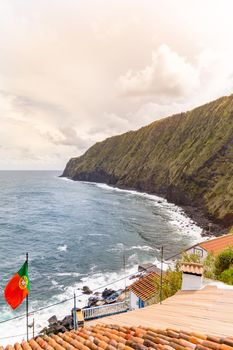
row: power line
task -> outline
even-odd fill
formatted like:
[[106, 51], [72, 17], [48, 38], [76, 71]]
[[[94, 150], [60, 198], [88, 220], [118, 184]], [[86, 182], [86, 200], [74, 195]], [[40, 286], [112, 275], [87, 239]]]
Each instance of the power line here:
[[[73, 300], [73, 297], [71, 297], [58, 302], [54, 303], [47, 306], [42, 307], [35, 310], [33, 310], [29, 312], [29, 316], [30, 316], [41, 311], [64, 303], [68, 301]], [[135, 273], [130, 274], [119, 279], [96, 288], [92, 290], [93, 292], [111, 285], [125, 279], [135, 275], [138, 272], [133, 272]], [[26, 316], [26, 313], [20, 315], [1, 321], [0, 320], [0, 324], [4, 323], [17, 319], [21, 318]], [[83, 292], [82, 294], [77, 295], [77, 297], [79, 297], [83, 296]]]
[[[47, 306], [42, 307], [35, 310], [33, 310], [29, 312], [29, 316], [33, 315], [39, 312], [50, 308], [67, 302], [74, 299], [71, 297], [61, 301], [51, 304]], [[98, 290], [109, 286], [120, 281], [125, 280], [125, 279], [133, 276], [139, 272], [137, 271], [133, 273], [123, 277], [119, 279], [96, 288], [92, 290], [93, 292]], [[5, 320], [0, 321], [0, 325], [1, 324], [14, 320], [22, 318], [26, 316], [26, 313], [13, 317]], [[175, 257], [181, 254], [181, 252], [166, 259], [165, 260], [165, 261]], [[77, 295], [77, 298], [83, 296], [83, 292], [82, 294]]]

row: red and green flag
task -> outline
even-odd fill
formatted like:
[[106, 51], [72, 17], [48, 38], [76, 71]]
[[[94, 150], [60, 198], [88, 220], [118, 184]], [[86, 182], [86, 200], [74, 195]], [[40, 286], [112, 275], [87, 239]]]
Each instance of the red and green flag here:
[[12, 278], [8, 283], [5, 288], [4, 292], [5, 298], [9, 305], [14, 309], [15, 309], [21, 304], [25, 297], [29, 294], [30, 290], [30, 283], [28, 273], [28, 262], [26, 261], [22, 266], [20, 269]]

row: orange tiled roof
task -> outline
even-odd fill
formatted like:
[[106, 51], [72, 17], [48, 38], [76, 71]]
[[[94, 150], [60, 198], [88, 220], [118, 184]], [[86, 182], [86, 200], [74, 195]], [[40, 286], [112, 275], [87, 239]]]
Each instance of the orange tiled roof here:
[[224, 250], [225, 249], [231, 246], [233, 247], [233, 234], [230, 234], [226, 235], [216, 238], [197, 244], [207, 251], [212, 253], [217, 254]]
[[80, 328], [76, 331], [67, 332], [56, 335], [53, 334], [49, 336], [39, 337], [32, 339], [28, 342], [17, 343], [13, 346], [7, 346], [5, 350], [80, 350], [150, 350], [154, 349], [159, 350], [233, 350], [233, 337], [223, 338], [216, 336], [207, 335], [195, 332], [190, 332], [182, 330], [170, 329], [163, 330], [154, 328], [140, 327], [130, 327], [114, 325], [108, 325], [98, 324], [98, 325]]
[[181, 271], [184, 272], [191, 274], [200, 275], [204, 274], [203, 273], [203, 265], [198, 263], [186, 262], [182, 262], [181, 267]]
[[160, 276], [156, 273], [154, 272], [152, 272], [142, 277], [131, 285], [130, 287], [129, 285], [129, 290], [132, 290], [135, 295], [144, 301], [148, 300], [149, 299], [153, 296], [154, 296], [157, 290], [155, 284], [155, 277], [156, 277]]

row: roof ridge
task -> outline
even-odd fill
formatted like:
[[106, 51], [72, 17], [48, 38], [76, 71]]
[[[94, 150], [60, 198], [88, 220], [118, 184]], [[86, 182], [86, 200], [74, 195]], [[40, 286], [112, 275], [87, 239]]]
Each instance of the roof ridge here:
[[182, 265], [192, 265], [201, 267], [204, 265], [202, 263], [188, 262], [181, 262]]
[[213, 241], [218, 240], [227, 236], [233, 236], [233, 234], [231, 233], [227, 233], [229, 234], [222, 235], [218, 237], [217, 237], [207, 240], [200, 242], [193, 246], [194, 247], [198, 245], [200, 245], [204, 243], [212, 242]]

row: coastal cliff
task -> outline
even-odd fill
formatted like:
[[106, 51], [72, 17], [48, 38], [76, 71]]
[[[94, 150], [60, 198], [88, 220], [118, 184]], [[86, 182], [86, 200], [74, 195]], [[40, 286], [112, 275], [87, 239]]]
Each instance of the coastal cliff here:
[[201, 226], [206, 227], [209, 221], [226, 228], [233, 225], [233, 95], [211, 102], [188, 112], [175, 115], [157, 121], [136, 131], [131, 131], [117, 136], [111, 137], [90, 147], [86, 153], [79, 157], [70, 159], [66, 166], [62, 176], [76, 180], [102, 182], [123, 188], [131, 188], [163, 196], [172, 202], [183, 207]]

